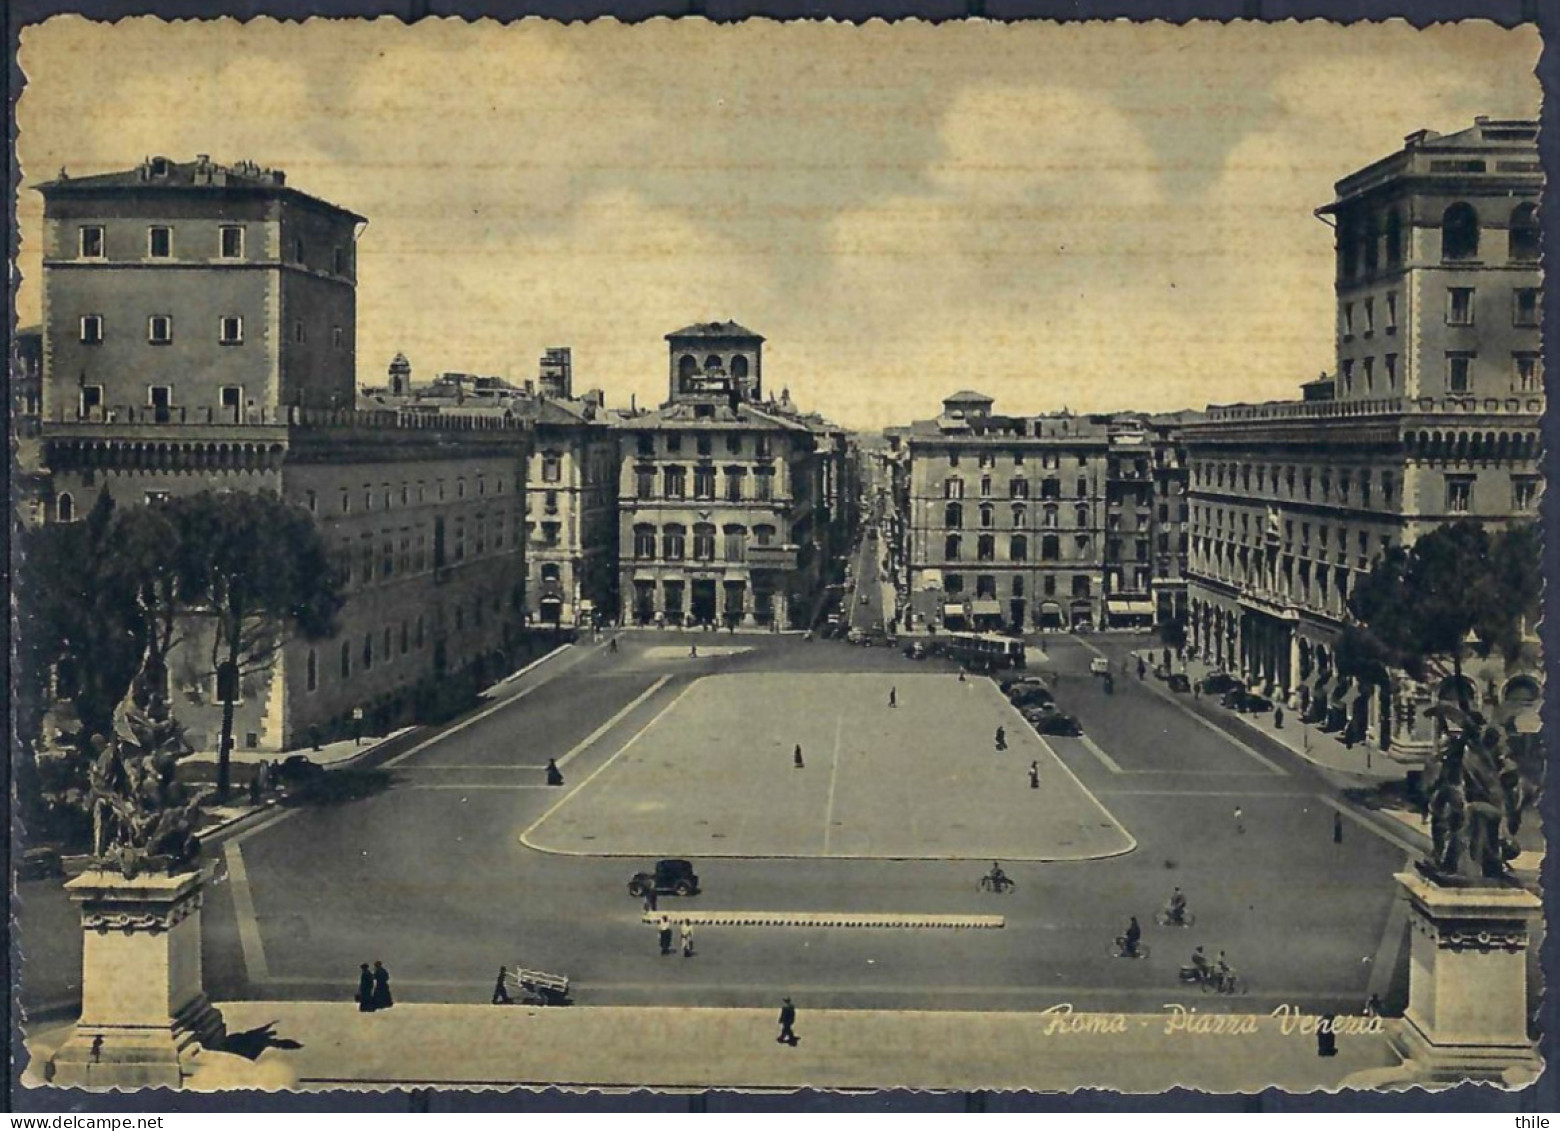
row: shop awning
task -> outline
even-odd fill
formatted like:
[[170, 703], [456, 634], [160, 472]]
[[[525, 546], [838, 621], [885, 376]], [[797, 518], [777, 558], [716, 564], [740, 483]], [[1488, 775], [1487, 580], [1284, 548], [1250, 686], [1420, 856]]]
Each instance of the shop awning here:
[[1106, 598], [1107, 612], [1118, 614], [1152, 616], [1155, 611], [1154, 601], [1148, 600], [1138, 600], [1122, 598]]
[[946, 604], [943, 609], [943, 615], [946, 617], [961, 617], [965, 616], [965, 609], [963, 604]]
[[996, 600], [974, 600], [971, 613], [975, 616], [1002, 616], [1002, 609], [1000, 603]]

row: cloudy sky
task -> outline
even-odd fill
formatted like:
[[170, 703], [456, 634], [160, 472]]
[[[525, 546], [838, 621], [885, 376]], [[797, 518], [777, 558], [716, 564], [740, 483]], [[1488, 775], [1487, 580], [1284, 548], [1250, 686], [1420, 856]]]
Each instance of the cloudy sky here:
[[1332, 363], [1331, 231], [1311, 215], [1341, 176], [1393, 150], [1415, 128], [1454, 132], [1477, 115], [1536, 116], [1538, 33], [1470, 23], [1417, 31], [1402, 25], [874, 25], [650, 23], [641, 26], [363, 22], [91, 23], [66, 17], [23, 31], [19, 155], [23, 170], [20, 320], [38, 320], [39, 180], [131, 167], [147, 155], [255, 162], [287, 170], [290, 184], [370, 217], [360, 245], [358, 378], [379, 384], [391, 355], [405, 350], [419, 379], [449, 369], [530, 377], [545, 346], [572, 345], [578, 381], [606, 387], [610, 404], [655, 403], [665, 394], [665, 333], [694, 320], [735, 319], [767, 336], [765, 384], [854, 427], [932, 416], [945, 393], [973, 386], [1012, 411], [1154, 409], [1283, 396]]

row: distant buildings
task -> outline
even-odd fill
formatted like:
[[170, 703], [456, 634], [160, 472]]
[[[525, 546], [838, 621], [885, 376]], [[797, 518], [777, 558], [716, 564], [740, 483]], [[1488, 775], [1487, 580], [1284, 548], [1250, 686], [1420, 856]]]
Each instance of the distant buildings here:
[[620, 420], [619, 542], [621, 599], [625, 621], [632, 624], [790, 627], [809, 624], [833, 557], [844, 549], [854, 488], [848, 480], [845, 433], [824, 421], [797, 413], [787, 397], [765, 402], [762, 387], [762, 338], [734, 322], [697, 324], [669, 334], [669, 399], [659, 410]]
[[[1391, 686], [1370, 686], [1339, 670], [1335, 644], [1347, 617], [1349, 595], [1383, 551], [1462, 517], [1497, 523], [1536, 520], [1540, 485], [1538, 454], [1542, 393], [1538, 203], [1542, 184], [1535, 122], [1480, 120], [1448, 137], [1422, 131], [1409, 136], [1402, 149], [1339, 181], [1335, 200], [1317, 212], [1336, 227], [1337, 373], [1306, 386], [1302, 400], [1211, 407], [1205, 423], [1188, 425], [1183, 435], [1191, 471], [1191, 636], [1203, 655], [1282, 695], [1289, 695], [1306, 719], [1347, 736], [1417, 756], [1430, 743], [1421, 706], [1432, 696], [1456, 695], [1447, 682], [1425, 690], [1397, 676]], [[1536, 717], [1537, 671], [1530, 663], [1506, 671], [1498, 661], [1469, 674], [1470, 701], [1482, 709]]]
[[940, 417], [891, 431], [890, 440], [902, 454], [904, 546], [910, 627], [1017, 631], [1135, 625], [1145, 627], [1185, 615], [1183, 482], [1174, 431], [1182, 420], [1128, 414], [1077, 416], [1067, 413], [1022, 417], [994, 414], [992, 398], [966, 390], [945, 399]]
[[[525, 608], [524, 507], [529, 430], [523, 421], [473, 414], [433, 415], [355, 410], [356, 214], [288, 187], [282, 173], [248, 164], [226, 167], [202, 157], [189, 164], [154, 157], [128, 172], [57, 180], [44, 186], [43, 460], [50, 477], [48, 518], [73, 522], [107, 489], [119, 503], [146, 503], [203, 490], [271, 490], [313, 514], [339, 565], [347, 597], [338, 636], [329, 642], [292, 641], [267, 672], [246, 679], [237, 708], [238, 746], [277, 751], [341, 729], [356, 710], [379, 724], [407, 715], [447, 690], [501, 673]], [[204, 629], [197, 623], [172, 664], [170, 696], [194, 743], [213, 745], [221, 710]]]

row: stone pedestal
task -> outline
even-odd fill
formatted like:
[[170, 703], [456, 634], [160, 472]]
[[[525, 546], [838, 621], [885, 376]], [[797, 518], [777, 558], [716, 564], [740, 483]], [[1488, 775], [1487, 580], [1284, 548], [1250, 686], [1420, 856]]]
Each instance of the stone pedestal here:
[[72, 1035], [50, 1062], [49, 1079], [58, 1086], [105, 1088], [180, 1087], [190, 1057], [202, 1043], [216, 1043], [224, 1037], [221, 1018], [205, 997], [202, 977], [200, 912], [203, 882], [201, 874], [140, 875], [130, 880], [114, 872], [89, 871], [65, 884], [73, 900], [79, 905], [83, 932], [82, 1015]]
[[1400, 1052], [1413, 1063], [1417, 1076], [1435, 1080], [1487, 1079], [1515, 1083], [1535, 1076], [1542, 1065], [1528, 1036], [1527, 975], [1530, 926], [1543, 913], [1540, 899], [1528, 890], [1514, 886], [1447, 886], [1414, 871], [1396, 877], [1409, 895], [1411, 944], [1409, 1000], [1396, 1041]]

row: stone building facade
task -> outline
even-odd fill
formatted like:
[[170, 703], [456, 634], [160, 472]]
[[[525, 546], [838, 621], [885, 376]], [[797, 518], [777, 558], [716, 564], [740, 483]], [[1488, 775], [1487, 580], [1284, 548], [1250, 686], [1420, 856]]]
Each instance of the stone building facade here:
[[624, 623], [644, 625], [704, 625], [785, 628], [802, 623], [817, 600], [831, 561], [848, 536], [847, 450], [844, 433], [821, 419], [800, 414], [788, 400], [763, 400], [761, 336], [730, 322], [694, 325], [669, 335], [671, 398], [657, 410], [619, 420], [619, 592]]
[[910, 628], [1028, 631], [1065, 628], [1149, 626], [1182, 610], [1178, 497], [1161, 521], [1159, 490], [1175, 483], [1177, 424], [1129, 414], [1086, 416], [1063, 414], [1017, 417], [994, 414], [992, 398], [967, 390], [945, 399], [940, 417], [893, 430], [891, 456], [903, 520]]
[[[356, 709], [378, 722], [405, 716], [451, 686], [499, 675], [524, 613], [524, 507], [529, 428], [523, 421], [473, 414], [436, 416], [354, 409], [355, 214], [288, 188], [279, 171], [153, 159], [131, 172], [57, 181], [45, 187], [43, 454], [51, 479], [50, 518], [76, 520], [105, 489], [122, 505], [153, 505], [165, 498], [208, 490], [269, 491], [310, 512], [340, 568], [346, 599], [334, 640], [289, 642], [270, 669], [246, 681], [236, 710], [236, 744], [275, 752], [342, 729]], [[170, 667], [170, 698], [195, 743], [213, 745], [221, 714], [203, 626], [196, 622]]]
[[[1348, 596], [1383, 551], [1460, 518], [1496, 524], [1537, 519], [1539, 422], [1543, 407], [1539, 330], [1538, 240], [1533, 214], [1541, 189], [1535, 123], [1477, 120], [1472, 128], [1442, 138], [1425, 130], [1408, 137], [1403, 149], [1338, 182], [1336, 199], [1318, 212], [1336, 224], [1338, 368], [1323, 396], [1309, 383], [1304, 400], [1210, 407], [1207, 422], [1185, 430], [1191, 477], [1191, 618], [1193, 642], [1206, 657], [1289, 699], [1307, 720], [1412, 758], [1429, 748], [1421, 701], [1437, 693], [1398, 679], [1389, 687], [1359, 685], [1337, 672], [1335, 644], [1348, 616]], [[1539, 690], [1532, 671], [1475, 672], [1475, 704], [1534, 703]]]

